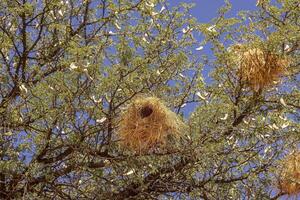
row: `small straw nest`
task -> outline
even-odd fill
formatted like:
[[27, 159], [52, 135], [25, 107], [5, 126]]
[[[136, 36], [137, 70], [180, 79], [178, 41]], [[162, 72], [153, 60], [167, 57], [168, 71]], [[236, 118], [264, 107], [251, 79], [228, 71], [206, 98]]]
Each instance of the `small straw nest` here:
[[250, 88], [256, 92], [260, 91], [263, 89], [276, 83], [280, 78], [286, 72], [286, 68], [289, 62], [283, 57], [269, 51], [265, 51], [258, 48], [245, 49], [238, 45], [236, 46], [239, 48], [235, 48], [236, 52], [239, 54], [238, 57], [240, 63], [239, 70], [238, 74], [240, 75], [242, 81], [246, 83]]
[[129, 149], [134, 150], [140, 153], [146, 152], [152, 148], [157, 147], [163, 147], [167, 143], [169, 136], [173, 136], [178, 137], [182, 127], [183, 127], [183, 122], [178, 118], [176, 114], [167, 108], [161, 101], [161, 100], [155, 97], [138, 97], [129, 105], [126, 111], [122, 114], [121, 119], [119, 126], [118, 133], [121, 139], [121, 144]]
[[279, 174], [278, 187], [283, 193], [290, 195], [295, 195], [300, 194], [300, 153], [299, 151], [291, 154], [281, 161], [281, 170]]

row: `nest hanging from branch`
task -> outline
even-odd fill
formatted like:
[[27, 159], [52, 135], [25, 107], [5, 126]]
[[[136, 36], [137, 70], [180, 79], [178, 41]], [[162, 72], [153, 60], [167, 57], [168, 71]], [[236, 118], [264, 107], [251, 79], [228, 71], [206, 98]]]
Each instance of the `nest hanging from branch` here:
[[283, 160], [281, 162], [281, 170], [279, 174], [278, 187], [282, 192], [287, 194], [290, 195], [295, 195], [300, 194], [300, 152], [298, 151], [288, 156]]
[[245, 50], [239, 45], [236, 46], [239, 48], [235, 48], [237, 54], [239, 54], [238, 57], [240, 65], [239, 66], [239, 70], [238, 74], [240, 75], [242, 81], [246, 83], [250, 88], [256, 92], [260, 91], [265, 88], [272, 85], [279, 80], [282, 75], [286, 72], [286, 68], [289, 62], [283, 57], [269, 51], [265, 51], [258, 48], [254, 48]]
[[178, 118], [176, 114], [167, 108], [158, 98], [154, 97], [139, 97], [132, 102], [128, 107], [121, 117], [121, 120], [119, 126], [118, 133], [121, 138], [122, 145], [129, 149], [134, 150], [140, 153], [147, 151], [155, 147], [163, 147], [166, 143], [169, 137], [169, 136], [173, 136], [178, 137], [181, 129], [183, 126], [183, 122]]

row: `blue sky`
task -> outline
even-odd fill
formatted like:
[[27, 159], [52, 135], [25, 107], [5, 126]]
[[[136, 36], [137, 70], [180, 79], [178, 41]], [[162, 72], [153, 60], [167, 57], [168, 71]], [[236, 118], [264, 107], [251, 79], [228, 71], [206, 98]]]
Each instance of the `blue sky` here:
[[[195, 6], [192, 10], [191, 14], [199, 20], [199, 22], [207, 22], [213, 18], [217, 16], [218, 7], [219, 9], [223, 4], [224, 6], [224, 1], [222, 0], [184, 0], [180, 1], [173, 0], [169, 1], [167, 1], [171, 3], [171, 5], [177, 4], [182, 2], [189, 3], [193, 3], [196, 5]], [[256, 9], [256, 0], [230, 0], [230, 1], [232, 5], [232, 10], [231, 15], [236, 15], [239, 11], [244, 10], [252, 10]]]

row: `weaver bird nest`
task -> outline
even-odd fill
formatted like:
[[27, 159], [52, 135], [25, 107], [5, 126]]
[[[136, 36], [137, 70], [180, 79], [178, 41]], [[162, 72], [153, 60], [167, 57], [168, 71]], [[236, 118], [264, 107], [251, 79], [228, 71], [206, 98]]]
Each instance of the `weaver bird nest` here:
[[158, 98], [154, 97], [139, 97], [132, 102], [128, 107], [121, 117], [118, 131], [120, 138], [121, 136], [122, 145], [132, 150], [142, 153], [151, 149], [155, 147], [163, 147], [167, 143], [169, 136], [173, 136], [178, 137], [182, 127], [183, 127], [183, 122], [178, 118], [176, 114], [167, 108]]
[[272, 85], [278, 81], [282, 75], [286, 72], [286, 68], [289, 62], [288, 63], [287, 59], [272, 52], [256, 48], [248, 49], [250, 48], [243, 48], [242, 45], [237, 45], [233, 48], [238, 55], [237, 58], [239, 61], [239, 69], [238, 73], [242, 81], [247, 84], [250, 88], [256, 92], [260, 91], [265, 88]]
[[295, 195], [300, 194], [300, 152], [298, 151], [291, 154], [281, 161], [281, 170], [279, 174], [278, 187], [283, 193], [290, 195]]

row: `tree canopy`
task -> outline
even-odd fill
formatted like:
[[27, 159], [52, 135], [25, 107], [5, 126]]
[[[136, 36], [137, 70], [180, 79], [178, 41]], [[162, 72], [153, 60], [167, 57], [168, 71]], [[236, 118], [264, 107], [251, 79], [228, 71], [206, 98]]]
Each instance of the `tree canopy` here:
[[[255, 11], [242, 11], [235, 17], [230, 16], [231, 5], [228, 1], [219, 9], [218, 14], [210, 23], [201, 23], [189, 13], [193, 5], [183, 3], [172, 7], [167, 0], [7, 0], [0, 0], [0, 7], [0, 195], [0, 199], [276, 199], [289, 195], [279, 185], [286, 162], [282, 162], [287, 155], [299, 152], [300, 136], [300, 5], [298, 0], [259, 0]], [[138, 96], [152, 96], [160, 99], [184, 124], [179, 137], [171, 138], [164, 147], [141, 153], [122, 145], [118, 130], [122, 114]], [[268, 85], [260, 82], [258, 87], [249, 84], [259, 76], [265, 77], [276, 65], [265, 71], [261, 72], [253, 79], [251, 68], [247, 79], [240, 68], [247, 62], [246, 54], [260, 66], [267, 65], [272, 59], [285, 60], [279, 65], [285, 65], [276, 80], [271, 77]], [[211, 55], [200, 53], [203, 48], [211, 48]], [[265, 60], [259, 63], [262, 54]], [[299, 174], [295, 184], [299, 184]]]

